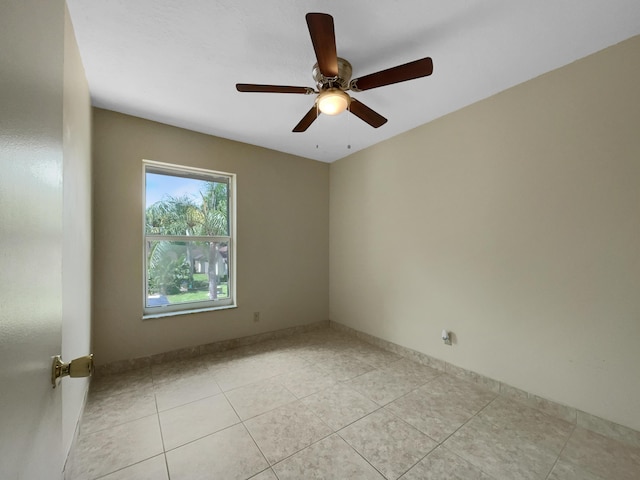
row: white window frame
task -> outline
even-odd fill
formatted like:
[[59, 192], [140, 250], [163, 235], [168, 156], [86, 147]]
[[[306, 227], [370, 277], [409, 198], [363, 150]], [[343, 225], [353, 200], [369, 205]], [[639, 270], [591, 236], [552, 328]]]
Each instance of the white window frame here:
[[[142, 224], [143, 276], [142, 295], [143, 319], [147, 319], [202, 312], [212, 311], [237, 307], [236, 274], [236, 247], [237, 243], [236, 230], [236, 174], [154, 161], [145, 159], [142, 163]], [[148, 270], [146, 245], [149, 240], [164, 241], [198, 241], [227, 242], [228, 282], [228, 298], [205, 301], [147, 307]], [[205, 179], [210, 177], [212, 181], [216, 179], [224, 178], [228, 180], [228, 203], [229, 217], [228, 221], [229, 229], [229, 236], [188, 236], [152, 235], [146, 233], [146, 174], [148, 169], [170, 174], [174, 173], [178, 176]]]

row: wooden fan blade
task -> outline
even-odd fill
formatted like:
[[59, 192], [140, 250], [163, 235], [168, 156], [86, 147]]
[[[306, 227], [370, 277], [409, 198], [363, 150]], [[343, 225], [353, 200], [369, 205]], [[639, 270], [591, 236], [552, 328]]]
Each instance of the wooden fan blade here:
[[317, 61], [320, 72], [326, 77], [338, 77], [338, 67], [334, 27], [333, 16], [321, 13], [307, 13], [306, 19]]
[[248, 92], [271, 93], [281, 93], [304, 94], [310, 94], [315, 93], [313, 89], [309, 87], [288, 86], [270, 85], [248, 84], [238, 83], [235, 88], [240, 92]]
[[351, 81], [350, 88], [354, 91], [362, 91], [414, 79], [431, 75], [433, 71], [433, 65], [431, 57], [427, 57], [418, 60], [394, 67], [358, 78]]
[[306, 131], [311, 124], [315, 121], [317, 117], [320, 113], [315, 104], [315, 102], [312, 108], [311, 108], [298, 124], [294, 127], [293, 132], [302, 132]]
[[349, 109], [352, 113], [373, 127], [377, 128], [381, 126], [387, 122], [387, 119], [376, 112], [364, 104], [353, 98], [352, 97]]

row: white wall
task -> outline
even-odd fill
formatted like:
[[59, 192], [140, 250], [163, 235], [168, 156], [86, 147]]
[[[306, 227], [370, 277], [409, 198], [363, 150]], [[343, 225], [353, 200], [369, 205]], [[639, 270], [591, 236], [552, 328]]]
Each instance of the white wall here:
[[0, 189], [0, 479], [60, 479], [64, 459], [61, 444], [61, 390], [51, 388], [51, 356], [60, 354], [61, 306], [62, 162], [62, 132], [64, 1], [23, 0], [0, 3]]
[[[640, 37], [636, 37], [330, 165], [330, 319], [539, 395], [640, 430], [640, 347]], [[456, 343], [451, 347], [444, 346], [439, 334], [444, 327], [455, 332]]]
[[[67, 361], [90, 353], [91, 304], [91, 110], [89, 90], [69, 14], [65, 8], [64, 55], [64, 81], [62, 123], [63, 145], [63, 228], [62, 251], [62, 310], [63, 314], [62, 335], [62, 358]], [[82, 410], [89, 379], [64, 379], [61, 384], [64, 409], [62, 417], [62, 443], [65, 454], [69, 452], [75, 429]]]

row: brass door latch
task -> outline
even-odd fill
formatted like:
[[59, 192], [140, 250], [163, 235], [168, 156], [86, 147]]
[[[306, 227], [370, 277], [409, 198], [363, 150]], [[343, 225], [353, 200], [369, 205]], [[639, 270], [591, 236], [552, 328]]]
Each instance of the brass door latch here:
[[58, 378], [61, 378], [65, 376], [76, 377], [87, 377], [93, 375], [94, 369], [93, 354], [77, 358], [68, 363], [63, 362], [60, 355], [53, 357], [51, 379], [53, 388], [56, 388]]

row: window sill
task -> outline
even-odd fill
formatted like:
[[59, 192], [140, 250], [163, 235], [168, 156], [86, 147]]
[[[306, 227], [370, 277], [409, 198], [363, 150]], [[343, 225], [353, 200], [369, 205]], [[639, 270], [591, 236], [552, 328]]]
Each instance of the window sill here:
[[236, 304], [228, 305], [221, 306], [187, 310], [179, 310], [156, 313], [144, 314], [142, 317], [143, 320], [153, 319], [176, 316], [215, 311], [238, 308]]

